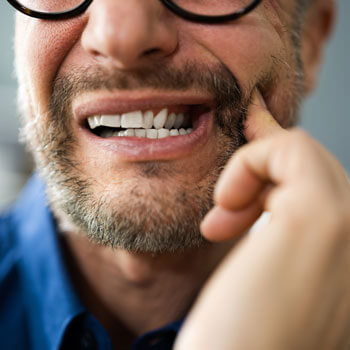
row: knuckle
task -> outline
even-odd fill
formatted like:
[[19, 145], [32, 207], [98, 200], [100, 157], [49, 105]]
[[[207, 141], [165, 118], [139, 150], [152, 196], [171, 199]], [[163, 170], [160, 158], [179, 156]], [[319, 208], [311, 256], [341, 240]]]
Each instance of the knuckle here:
[[289, 141], [286, 147], [289, 149], [291, 157], [293, 158], [293, 156], [298, 159], [299, 159], [300, 163], [304, 163], [306, 166], [305, 162], [308, 158], [309, 160], [314, 159], [319, 159], [321, 149], [318, 144], [316, 140], [306, 132], [300, 129], [295, 129], [290, 132], [289, 137]]
[[299, 128], [295, 128], [290, 131], [289, 136], [292, 141], [293, 142], [299, 145], [306, 145], [311, 144], [312, 140], [312, 137], [305, 131]]
[[343, 203], [338, 203], [335, 201], [329, 201], [319, 193], [308, 187], [308, 188], [298, 188], [298, 195], [290, 188], [281, 193], [275, 199], [275, 212], [284, 218], [286, 224], [294, 232], [310, 232], [318, 236], [318, 240], [323, 240], [327, 242], [341, 242], [345, 239], [349, 240], [350, 232], [350, 208]]

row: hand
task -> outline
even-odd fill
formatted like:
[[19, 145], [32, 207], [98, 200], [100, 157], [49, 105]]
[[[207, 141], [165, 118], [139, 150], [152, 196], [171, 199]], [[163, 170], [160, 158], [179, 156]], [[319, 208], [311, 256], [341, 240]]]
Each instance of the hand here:
[[235, 153], [220, 178], [216, 188], [215, 197], [216, 206], [208, 213], [201, 226], [203, 235], [209, 240], [220, 241], [232, 239], [249, 228], [263, 211], [271, 212], [270, 222], [253, 234], [243, 236], [239, 243], [230, 253], [203, 289], [182, 330], [175, 345], [176, 350], [196, 349], [207, 350], [275, 350], [302, 349], [319, 350], [350, 349], [350, 185], [344, 169], [323, 147], [305, 133], [297, 129], [289, 131], [282, 130], [268, 111], [259, 93], [255, 92], [247, 117], [246, 136], [250, 142]]

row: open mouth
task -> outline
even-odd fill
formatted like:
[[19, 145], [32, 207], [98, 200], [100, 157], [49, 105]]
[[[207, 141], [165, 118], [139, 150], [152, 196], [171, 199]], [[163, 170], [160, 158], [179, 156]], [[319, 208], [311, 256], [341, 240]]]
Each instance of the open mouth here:
[[86, 147], [93, 145], [93, 151], [104, 149], [108, 154], [112, 154], [122, 161], [140, 161], [173, 159], [187, 156], [198, 150], [202, 150], [210, 135], [213, 128], [214, 113], [214, 105], [212, 100], [206, 97], [190, 96], [168, 96], [129, 98], [109, 96], [98, 98], [87, 95], [73, 106], [73, 111]]
[[153, 139], [158, 139], [170, 137], [187, 135], [192, 133], [194, 129], [195, 111], [195, 107], [186, 107], [178, 108], [164, 108], [156, 110], [150, 110], [144, 111], [140, 110], [119, 114], [108, 114], [91, 116], [87, 118], [87, 124], [91, 132], [98, 136], [103, 138], [118, 137], [133, 137]]

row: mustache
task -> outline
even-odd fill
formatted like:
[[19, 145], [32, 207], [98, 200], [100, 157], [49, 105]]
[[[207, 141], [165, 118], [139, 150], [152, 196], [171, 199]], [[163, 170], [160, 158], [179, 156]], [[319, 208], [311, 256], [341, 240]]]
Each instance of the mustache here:
[[250, 97], [244, 95], [234, 74], [224, 65], [220, 63], [214, 66], [210, 66], [191, 62], [187, 62], [180, 68], [162, 65], [131, 71], [126, 71], [98, 66], [93, 66], [83, 69], [73, 69], [70, 73], [54, 79], [50, 103], [50, 118], [53, 123], [54, 127], [67, 132], [67, 125], [72, 124], [71, 111], [71, 106], [73, 99], [85, 92], [99, 91], [103, 90], [112, 91], [151, 89], [165, 91], [184, 91], [192, 89], [211, 95], [215, 103], [214, 120], [216, 125], [221, 129], [222, 133], [232, 140], [235, 139], [237, 144], [242, 145], [246, 143], [243, 130]]
[[104, 90], [111, 91], [119, 90], [121, 91], [141, 89], [150, 89], [166, 91], [185, 91], [191, 89], [195, 89], [211, 95], [216, 102], [216, 107], [221, 108], [229, 106], [236, 108], [242, 105], [242, 98], [243, 94], [237, 79], [228, 68], [222, 64], [212, 67], [195, 63], [187, 62], [183, 67], [179, 68], [162, 65], [131, 71], [123, 71], [115, 69], [98, 66], [81, 69], [72, 70], [69, 74], [55, 79], [53, 83], [51, 99], [51, 110], [57, 110], [59, 106], [65, 105], [66, 106], [76, 97], [85, 92]]

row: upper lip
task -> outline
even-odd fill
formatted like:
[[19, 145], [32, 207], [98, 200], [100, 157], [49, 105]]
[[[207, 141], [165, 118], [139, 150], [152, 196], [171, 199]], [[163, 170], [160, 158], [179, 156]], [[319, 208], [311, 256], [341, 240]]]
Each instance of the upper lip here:
[[183, 92], [184, 93], [160, 94], [152, 94], [135, 97], [123, 95], [123, 93], [113, 94], [108, 94], [108, 96], [97, 96], [91, 95], [91, 97], [83, 98], [75, 103], [73, 103], [73, 113], [79, 125], [85, 125], [88, 116], [108, 114], [120, 114], [140, 110], [144, 111], [149, 110], [180, 106], [194, 106], [198, 105], [210, 107], [212, 108], [214, 104], [212, 96], [204, 96], [202, 95]]

